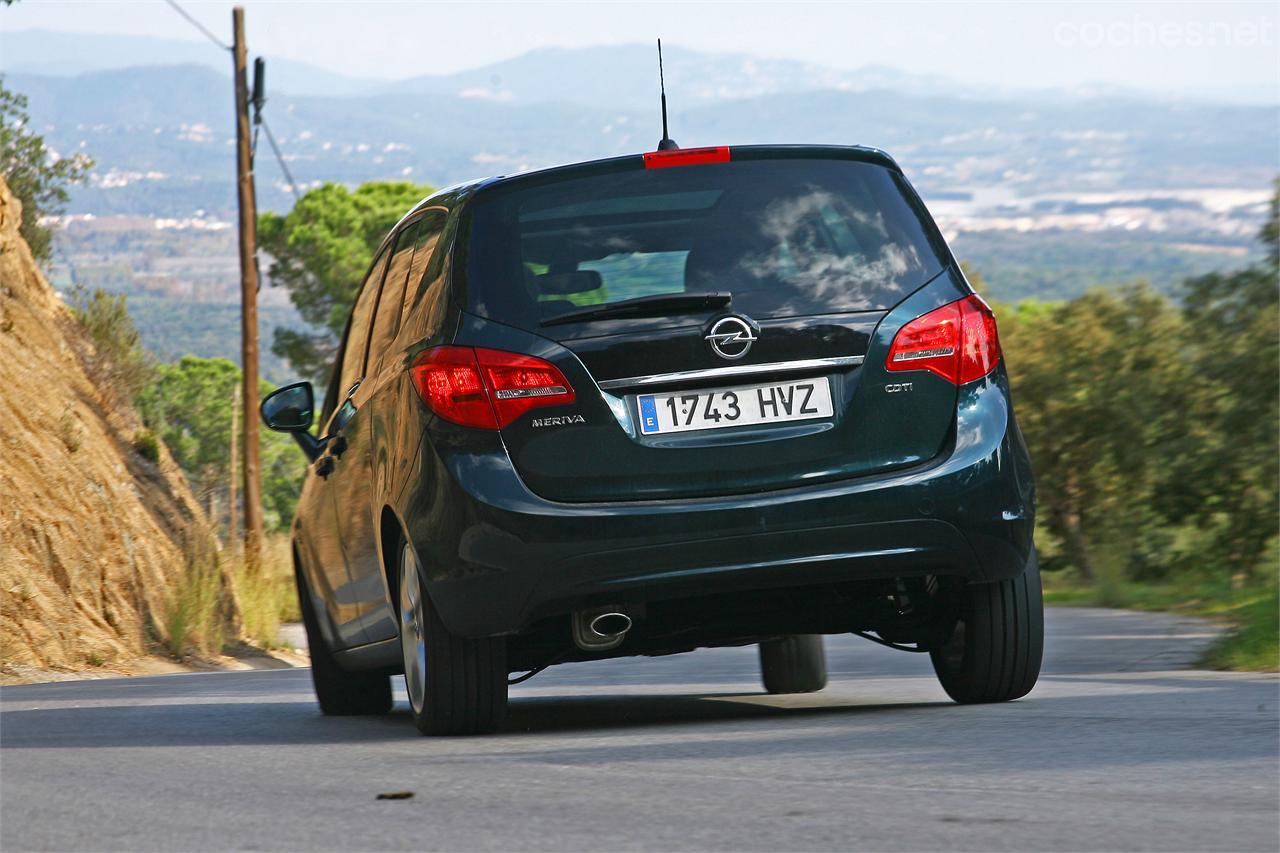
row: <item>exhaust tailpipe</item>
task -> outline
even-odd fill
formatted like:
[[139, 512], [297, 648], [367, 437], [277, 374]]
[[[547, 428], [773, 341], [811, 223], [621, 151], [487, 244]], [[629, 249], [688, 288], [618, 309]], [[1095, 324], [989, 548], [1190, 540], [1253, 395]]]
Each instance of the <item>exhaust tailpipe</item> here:
[[632, 624], [630, 617], [622, 613], [613, 612], [602, 614], [593, 618], [589, 624], [590, 630], [601, 638], [612, 638], [616, 636], [623, 635], [631, 628]]
[[606, 607], [592, 610], [575, 612], [572, 617], [573, 638], [576, 645], [584, 651], [594, 652], [611, 650], [619, 646], [632, 626], [632, 618], [615, 607]]

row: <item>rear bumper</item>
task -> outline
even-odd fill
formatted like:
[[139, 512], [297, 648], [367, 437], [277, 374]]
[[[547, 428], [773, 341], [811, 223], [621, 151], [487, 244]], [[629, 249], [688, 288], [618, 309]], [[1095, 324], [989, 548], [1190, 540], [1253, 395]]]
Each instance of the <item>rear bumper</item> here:
[[1032, 543], [1034, 496], [1029, 460], [1011, 411], [1003, 370], [960, 390], [955, 437], [947, 451], [928, 465], [887, 475], [724, 498], [596, 504], [565, 504], [544, 500], [526, 489], [509, 464], [489, 464], [471, 453], [438, 457], [424, 445], [438, 476], [423, 479], [422, 493], [408, 496], [404, 518], [427, 574], [428, 589], [445, 624], [458, 635], [481, 636], [514, 633], [534, 620], [592, 605], [638, 603], [735, 590], [767, 589], [921, 574], [954, 574], [979, 583], [1016, 576], [1025, 565]]

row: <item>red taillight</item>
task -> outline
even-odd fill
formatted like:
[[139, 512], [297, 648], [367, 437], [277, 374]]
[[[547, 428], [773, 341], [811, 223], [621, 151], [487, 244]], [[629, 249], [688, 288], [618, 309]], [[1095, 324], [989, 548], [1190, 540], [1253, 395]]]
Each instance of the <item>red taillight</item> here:
[[559, 369], [547, 361], [535, 357], [477, 347], [475, 351], [487, 386], [491, 394], [499, 426], [505, 427], [529, 410], [538, 407], [570, 404], [575, 401], [575, 393]]
[[499, 428], [494, 412], [481, 378], [479, 367], [474, 350], [468, 347], [440, 346], [423, 352], [410, 368], [411, 377], [420, 396], [430, 409], [443, 419], [466, 426], [491, 429]]
[[644, 153], [644, 164], [647, 169], [730, 162], [731, 158], [730, 148], [726, 146], [686, 149], [675, 149]]
[[561, 371], [547, 361], [530, 356], [488, 349], [453, 346], [442, 346], [425, 351], [414, 363], [410, 371], [413, 382], [424, 402], [440, 417], [451, 422], [475, 428], [497, 429], [507, 426], [531, 408], [572, 403], [576, 397]]
[[896, 334], [884, 365], [888, 371], [928, 370], [959, 386], [984, 377], [994, 368], [1000, 357], [999, 343], [994, 315], [984, 301], [975, 294], [955, 302], [947, 304], [904, 325]]

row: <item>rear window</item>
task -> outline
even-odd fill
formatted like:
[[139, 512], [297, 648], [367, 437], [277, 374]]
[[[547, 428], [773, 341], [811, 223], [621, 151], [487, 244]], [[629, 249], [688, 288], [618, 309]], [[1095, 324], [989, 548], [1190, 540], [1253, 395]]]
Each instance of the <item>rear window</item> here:
[[496, 320], [529, 328], [578, 307], [606, 304], [644, 296], [690, 292], [731, 291], [733, 309], [760, 318], [887, 309], [940, 272], [944, 264], [934, 229], [900, 175], [879, 165], [843, 160], [797, 159], [744, 161], [677, 168], [636, 170], [490, 190], [472, 206], [466, 289], [471, 310]]

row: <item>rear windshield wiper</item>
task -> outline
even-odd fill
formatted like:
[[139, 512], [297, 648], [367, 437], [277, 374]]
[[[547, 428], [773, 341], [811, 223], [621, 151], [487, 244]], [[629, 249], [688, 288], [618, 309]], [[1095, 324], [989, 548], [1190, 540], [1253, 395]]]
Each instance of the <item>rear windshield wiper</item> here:
[[545, 326], [581, 321], [639, 316], [652, 316], [667, 312], [680, 312], [729, 307], [733, 294], [726, 292], [709, 292], [693, 293], [683, 292], [640, 297], [603, 305], [589, 306], [557, 315], [541, 321], [540, 325]]

